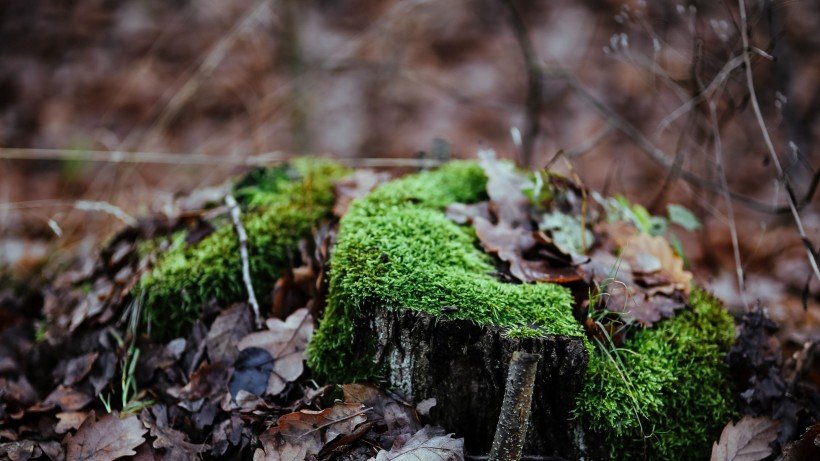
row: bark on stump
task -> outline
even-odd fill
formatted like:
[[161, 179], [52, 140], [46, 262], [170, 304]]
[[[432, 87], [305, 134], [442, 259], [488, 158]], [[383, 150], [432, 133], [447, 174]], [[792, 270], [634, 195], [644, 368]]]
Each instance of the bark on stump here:
[[[529, 427], [524, 454], [560, 455], [574, 460], [579, 454], [569, 417], [577, 394], [582, 389], [588, 354], [581, 337], [557, 335], [520, 339], [502, 337], [502, 329], [495, 327], [481, 327], [467, 320], [450, 320], [408, 310], [397, 312], [376, 308], [363, 310], [368, 316], [357, 320], [355, 337], [361, 340], [355, 346], [364, 354], [372, 354], [373, 362], [388, 371], [387, 377], [391, 386], [401, 390], [416, 402], [428, 398], [435, 398], [437, 402], [431, 413], [434, 422], [465, 438], [468, 453], [482, 455], [490, 451], [504, 395], [509, 365], [513, 352], [520, 350], [541, 355], [542, 360], [537, 373]], [[370, 338], [375, 339], [375, 351], [365, 346]]]

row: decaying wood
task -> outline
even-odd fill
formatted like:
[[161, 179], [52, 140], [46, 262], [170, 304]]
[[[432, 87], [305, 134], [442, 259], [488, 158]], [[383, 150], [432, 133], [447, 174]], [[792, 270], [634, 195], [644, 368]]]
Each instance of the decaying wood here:
[[501, 412], [489, 457], [490, 461], [517, 461], [521, 458], [526, 430], [529, 425], [529, 420], [537, 368], [541, 357], [537, 354], [531, 354], [517, 350], [512, 357]]
[[532, 405], [532, 413], [523, 452], [529, 454], [560, 455], [573, 460], [578, 454], [568, 419], [577, 393], [582, 389], [584, 373], [588, 360], [588, 353], [580, 337], [549, 335], [537, 338], [515, 339], [503, 336], [503, 330], [495, 327], [482, 327], [465, 320], [450, 320], [411, 311], [392, 312], [382, 309], [365, 309], [368, 315], [356, 321], [356, 337], [361, 339], [354, 347], [384, 370], [390, 386], [402, 391], [414, 401], [435, 397], [437, 404], [431, 411], [433, 422], [454, 431], [460, 437], [464, 437], [468, 454], [483, 455], [489, 452], [501, 410], [510, 360], [515, 350], [541, 355], [542, 361], [536, 374]]

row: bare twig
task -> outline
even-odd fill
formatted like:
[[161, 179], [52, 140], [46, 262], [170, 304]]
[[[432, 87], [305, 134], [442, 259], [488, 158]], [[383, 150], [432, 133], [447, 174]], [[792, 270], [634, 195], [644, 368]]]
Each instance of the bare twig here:
[[[52, 149], [0, 148], [0, 159], [23, 160], [43, 160], [121, 163], [187, 165], [206, 165], [247, 166], [251, 167], [268, 166], [279, 164], [298, 156], [297, 154], [280, 151], [273, 151], [251, 156], [237, 157], [187, 153], [132, 152], [114, 151], [100, 151]], [[359, 167], [421, 167], [428, 168], [440, 165], [444, 161], [437, 159], [430, 159], [373, 157], [339, 158], [335, 160], [345, 165]]]
[[256, 297], [251, 278], [247, 242], [248, 241], [247, 234], [241, 221], [241, 214], [239, 206], [234, 197], [230, 193], [225, 196], [226, 205], [229, 207], [232, 220], [238, 236], [242, 266], [243, 279], [248, 293], [248, 301], [252, 308], [254, 314], [256, 327], [261, 330], [262, 323], [259, 304]]
[[715, 160], [719, 178], [721, 183], [723, 195], [727, 210], [728, 225], [730, 232], [740, 295], [745, 308], [750, 309], [746, 295], [746, 288], [743, 268], [742, 266], [736, 225], [733, 204], [729, 192], [729, 188], [725, 172], [723, 160], [721, 139], [714, 100], [709, 100], [708, 104], [711, 122], [713, 127], [713, 142], [715, 153]]
[[133, 227], [137, 225], [137, 220], [126, 213], [120, 208], [107, 202], [101, 201], [95, 201], [79, 200], [74, 203], [74, 208], [78, 210], [89, 211], [97, 211], [109, 214], [120, 220], [129, 226]]
[[[263, 15], [264, 9], [268, 8], [272, 0], [259, 0], [253, 5], [237, 21], [229, 32], [220, 39], [210, 50], [196, 70], [180, 88], [174, 91], [173, 96], [165, 106], [154, 124], [149, 130], [146, 139], [158, 135], [174, 120], [203, 84], [213, 73], [222, 61], [239, 37], [251, 30]], [[130, 139], [126, 139], [120, 144], [128, 147]]]
[[518, 461], [521, 457], [527, 431], [537, 368], [541, 357], [539, 354], [532, 354], [521, 351], [517, 351], [512, 354], [501, 412], [489, 457], [490, 461]]
[[[621, 117], [612, 109], [597, 99], [572, 73], [562, 69], [551, 69], [545, 73], [545, 78], [557, 78], [565, 80], [575, 92], [612, 125], [635, 143], [653, 162], [667, 170], [675, 168], [674, 161], [666, 152], [656, 146], [633, 125]], [[770, 214], [781, 214], [791, 212], [791, 204], [784, 206], [772, 206], [745, 195], [729, 190], [730, 195], [734, 201], [758, 212]], [[704, 178], [690, 171], [680, 168], [678, 175], [683, 179], [702, 188], [716, 192], [721, 192], [721, 185], [717, 183]], [[820, 169], [814, 175], [810, 187], [799, 200], [794, 199], [794, 206], [798, 211], [810, 203], [820, 183]]]
[[522, 141], [521, 154], [521, 162], [523, 166], [530, 167], [533, 159], [533, 151], [540, 132], [540, 125], [539, 118], [541, 113], [543, 93], [543, 69], [536, 51], [530, 39], [525, 26], [517, 10], [510, 0], [501, 0], [508, 11], [511, 26], [515, 35], [527, 67], [528, 77], [528, 91], [526, 103], [526, 125]]
[[611, 124], [606, 123], [578, 145], [564, 150], [564, 156], [571, 158], [582, 156], [597, 146], [605, 137], [611, 133], [614, 128]]
[[748, 23], [745, 0], [738, 0], [740, 15], [740, 24], [747, 84], [754, 113], [765, 143], [778, 175], [779, 180], [782, 181], [787, 193], [787, 202], [799, 234], [807, 252], [807, 256], [816, 278], [820, 282], [820, 269], [817, 262], [817, 253], [812, 243], [808, 238], [803, 227], [802, 221], [798, 213], [796, 195], [793, 189], [788, 176], [782, 167], [774, 147], [764, 120], [757, 100], [752, 71], [751, 64]]

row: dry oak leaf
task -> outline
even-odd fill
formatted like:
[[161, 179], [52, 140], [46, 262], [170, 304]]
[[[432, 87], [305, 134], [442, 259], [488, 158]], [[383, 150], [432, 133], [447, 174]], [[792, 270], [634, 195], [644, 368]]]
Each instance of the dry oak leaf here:
[[317, 455], [324, 446], [338, 437], [353, 433], [358, 426], [367, 420], [365, 405], [354, 403], [338, 403], [332, 407], [319, 411], [304, 410], [281, 416], [278, 421], [278, 425], [269, 429], [259, 437], [262, 447], [256, 450], [254, 454], [254, 461], [276, 461], [304, 459], [309, 455]]
[[397, 439], [390, 451], [380, 451], [375, 458], [371, 458], [367, 461], [416, 461], [420, 460], [435, 461], [464, 461], [464, 439], [453, 439], [450, 434], [446, 434], [443, 428], [431, 426], [426, 426], [408, 439]]
[[765, 458], [772, 453], [771, 443], [777, 438], [779, 422], [765, 417], [754, 417], [747, 415], [735, 424], [730, 421], [722, 431], [719, 442], [714, 443], [711, 456], [711, 461], [757, 461]]
[[648, 275], [655, 274], [663, 277], [655, 277], [666, 281], [673, 288], [688, 294], [691, 281], [693, 277], [692, 273], [684, 269], [684, 261], [664, 238], [659, 236], [652, 236], [640, 232], [632, 226], [615, 224], [610, 226], [609, 231], [617, 245], [623, 249], [622, 256], [630, 265], [634, 274]]
[[519, 173], [515, 168], [512, 163], [499, 161], [494, 151], [490, 149], [480, 148], [478, 152], [479, 164], [488, 178], [486, 188], [491, 202], [490, 206], [497, 216], [499, 223], [504, 222], [515, 228], [522, 227], [531, 231], [528, 213], [530, 206], [530, 201], [523, 191], [532, 187], [532, 181], [524, 175]]
[[164, 449], [166, 458], [180, 461], [185, 460], [190, 460], [194, 461], [201, 458], [200, 453], [210, 448], [208, 445], [192, 443], [187, 440], [187, 434], [168, 426], [167, 415], [164, 405], [158, 404], [150, 409], [143, 409], [141, 416], [143, 425], [150, 430], [151, 436], [154, 437], [153, 447], [157, 449]]
[[235, 303], [230, 308], [223, 311], [214, 321], [205, 340], [208, 353], [208, 355], [213, 363], [223, 362], [228, 363], [233, 363], [239, 354], [237, 346], [240, 340], [252, 330], [251, 320], [249, 314], [249, 310], [247, 305], [243, 303]]
[[249, 348], [259, 348], [269, 353], [273, 360], [273, 368], [268, 380], [266, 394], [277, 395], [286, 387], [287, 383], [296, 379], [303, 373], [306, 346], [313, 332], [313, 323], [307, 309], [303, 308], [294, 312], [284, 321], [277, 319], [267, 319], [266, 324], [268, 330], [252, 333], [243, 338], [237, 346], [240, 351]]
[[344, 396], [344, 401], [360, 403], [370, 408], [369, 413], [369, 420], [378, 423], [383, 422], [387, 427], [387, 432], [380, 434], [382, 441], [387, 437], [398, 437], [399, 435], [416, 433], [422, 427], [415, 409], [409, 404], [390, 396], [383, 390], [371, 384], [346, 384], [341, 386]]
[[74, 435], [68, 434], [62, 441], [67, 446], [66, 459], [74, 461], [110, 461], [122, 457], [136, 455], [135, 448], [145, 442], [143, 435], [148, 431], [136, 416], [130, 416], [122, 420], [116, 412], [104, 415], [97, 421], [95, 412], [91, 411], [86, 419]]

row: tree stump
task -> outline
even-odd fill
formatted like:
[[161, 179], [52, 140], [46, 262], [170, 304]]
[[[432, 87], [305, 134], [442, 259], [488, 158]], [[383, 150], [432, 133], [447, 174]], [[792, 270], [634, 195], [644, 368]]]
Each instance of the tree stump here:
[[367, 309], [370, 315], [356, 321], [357, 338], [376, 338], [376, 350], [373, 359], [380, 367], [389, 370], [387, 377], [391, 386], [401, 390], [416, 402], [433, 397], [438, 402], [431, 412], [432, 421], [465, 438], [468, 453], [482, 455], [490, 451], [504, 395], [509, 363], [514, 351], [521, 350], [541, 355], [542, 359], [538, 367], [530, 422], [524, 454], [559, 455], [573, 460], [578, 455], [569, 418], [577, 394], [582, 389], [588, 354], [581, 337], [556, 335], [518, 339], [505, 337], [501, 328], [479, 326], [467, 320], [451, 320], [408, 310], [393, 312], [383, 309]]

